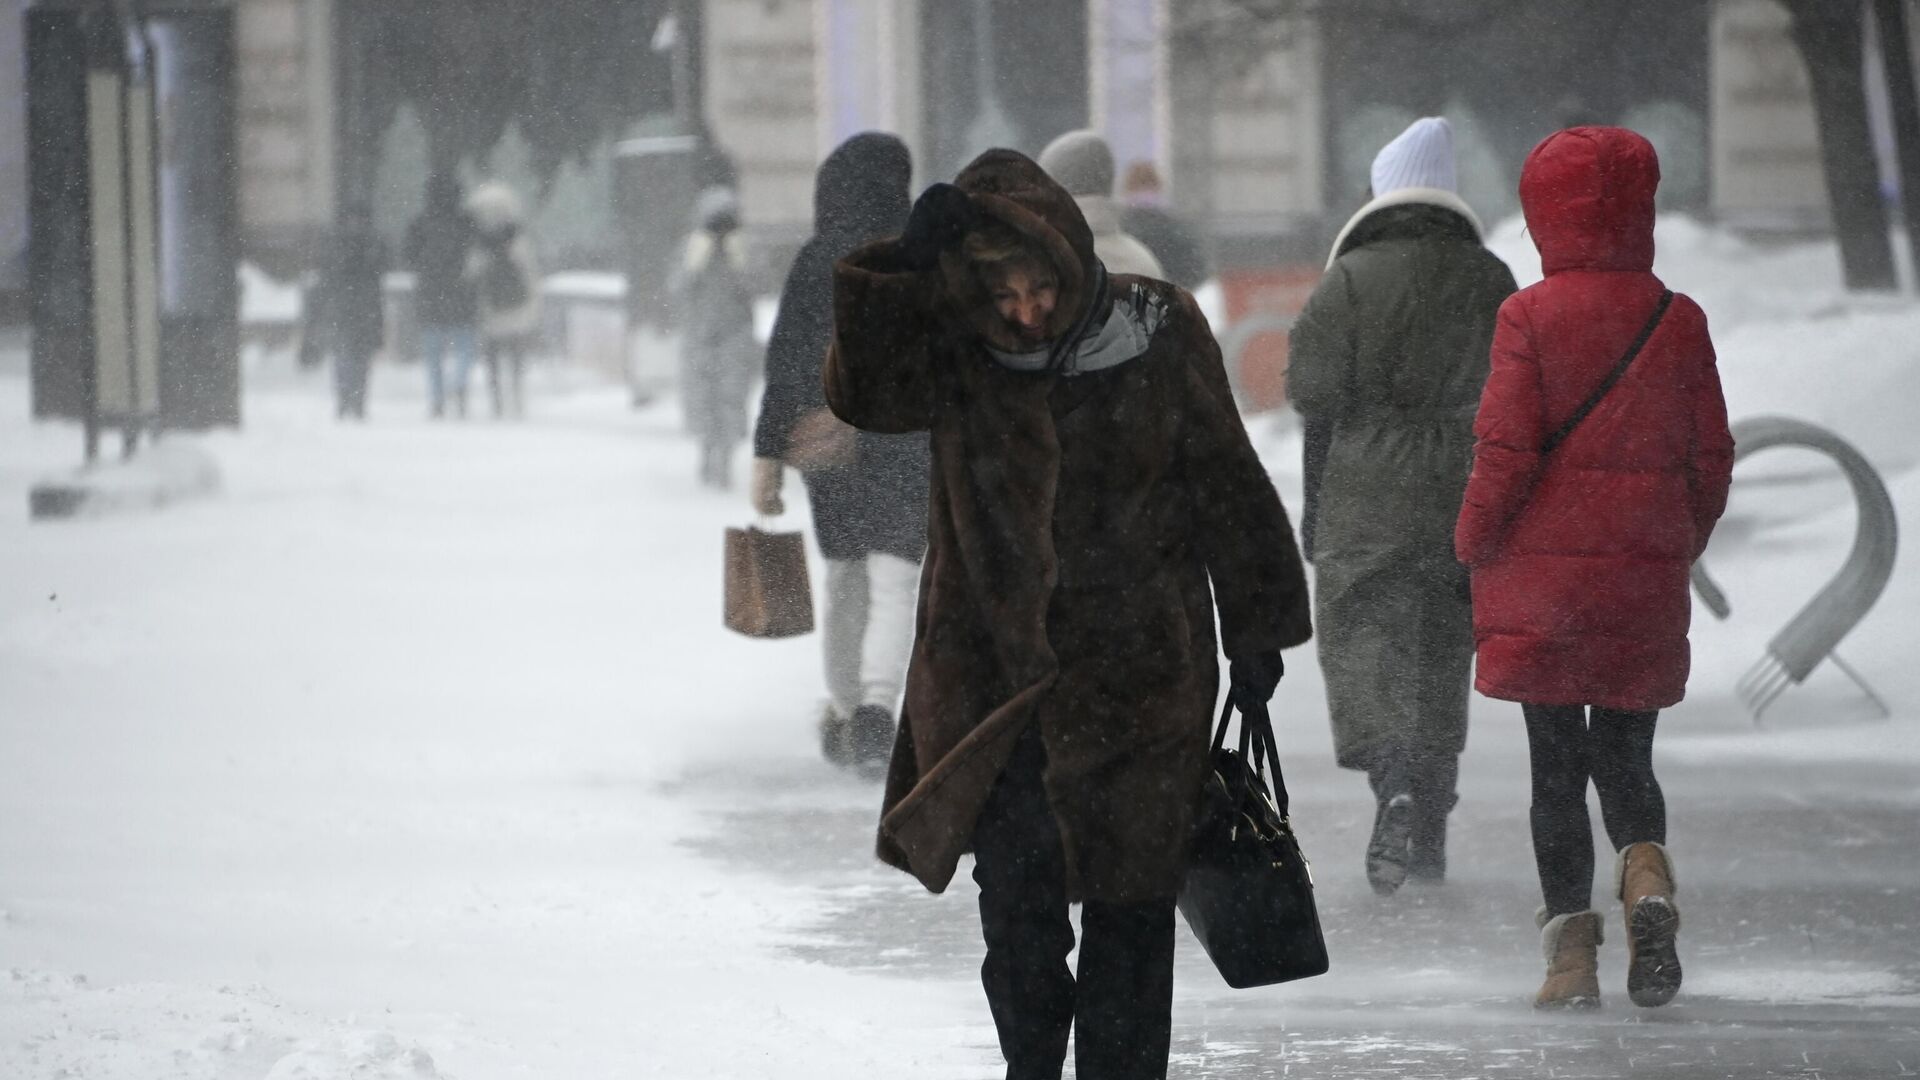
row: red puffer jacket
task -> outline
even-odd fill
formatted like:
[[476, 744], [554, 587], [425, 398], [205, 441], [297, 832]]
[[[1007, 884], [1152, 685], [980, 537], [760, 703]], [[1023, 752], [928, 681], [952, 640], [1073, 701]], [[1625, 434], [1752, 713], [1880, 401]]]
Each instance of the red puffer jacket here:
[[1655, 151], [1643, 137], [1621, 128], [1583, 127], [1556, 133], [1537, 146], [1524, 165], [1519, 193], [1529, 229], [1542, 257], [1545, 280], [1510, 297], [1500, 309], [1489, 376], [1478, 412], [1476, 458], [1456, 532], [1456, 553], [1472, 570], [1478, 689], [1490, 697], [1536, 704], [1593, 705], [1640, 712], [1666, 708], [1682, 699], [1689, 668], [1689, 566], [1701, 554], [1727, 500], [1733, 448], [1705, 315], [1691, 299], [1679, 295], [1624, 377], [1550, 456], [1541, 446], [1603, 381], [1649, 319], [1665, 287], [1652, 272], [1654, 200], [1659, 174]]

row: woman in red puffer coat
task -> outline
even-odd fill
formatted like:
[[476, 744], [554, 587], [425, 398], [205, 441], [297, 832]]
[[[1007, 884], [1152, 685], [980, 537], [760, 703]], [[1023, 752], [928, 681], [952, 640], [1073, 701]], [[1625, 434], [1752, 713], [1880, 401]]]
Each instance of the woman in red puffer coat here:
[[[1690, 298], [1671, 295], [1651, 270], [1658, 164], [1651, 144], [1621, 128], [1583, 127], [1559, 132], [1537, 146], [1524, 165], [1519, 194], [1528, 226], [1541, 255], [1545, 280], [1510, 297], [1500, 309], [1489, 376], [1477, 415], [1475, 462], [1456, 532], [1456, 554], [1472, 571], [1478, 690], [1523, 705], [1531, 747], [1533, 841], [1545, 902], [1540, 914], [1549, 971], [1535, 1005], [1597, 1007], [1600, 916], [1590, 909], [1594, 861], [1586, 798], [1589, 778], [1599, 792], [1606, 830], [1616, 849], [1615, 893], [1624, 904], [1629, 952], [1628, 994], [1637, 1005], [1665, 1004], [1680, 986], [1672, 865], [1665, 849], [1665, 807], [1650, 761], [1656, 714], [1682, 699], [1689, 667], [1689, 572], [1726, 505], [1733, 446], [1705, 315]], [[1631, 352], [1634, 356], [1608, 390], [1610, 376]]]

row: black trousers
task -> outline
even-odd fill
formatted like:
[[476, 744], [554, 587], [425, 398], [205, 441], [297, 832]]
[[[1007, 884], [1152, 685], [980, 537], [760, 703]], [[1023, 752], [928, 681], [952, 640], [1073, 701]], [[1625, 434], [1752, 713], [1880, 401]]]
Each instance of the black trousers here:
[[1083, 905], [1078, 980], [1066, 963], [1075, 943], [1065, 886], [1066, 867], [1059, 832], [1042, 783], [1046, 755], [1037, 728], [1025, 734], [980, 816], [974, 839], [981, 920], [987, 951], [981, 974], [1010, 1080], [1059, 1080], [1071, 1031], [1075, 1031], [1075, 1062], [1079, 1080], [1161, 1080], [1165, 1078], [1170, 1044], [1175, 899], [1122, 906], [1091, 901]]
[[1380, 755], [1366, 762], [1369, 784], [1378, 802], [1384, 802], [1402, 793], [1412, 794], [1421, 807], [1440, 807], [1442, 816], [1454, 804], [1459, 772], [1459, 756], [1448, 750], [1433, 750], [1422, 752], [1412, 751]]
[[1652, 769], [1652, 749], [1658, 713], [1621, 711], [1573, 706], [1523, 705], [1529, 739], [1532, 780], [1531, 827], [1537, 867], [1549, 916], [1588, 910], [1591, 906], [1595, 859], [1586, 793], [1590, 778], [1599, 795], [1605, 830], [1615, 850], [1640, 842], [1666, 843], [1665, 799]]

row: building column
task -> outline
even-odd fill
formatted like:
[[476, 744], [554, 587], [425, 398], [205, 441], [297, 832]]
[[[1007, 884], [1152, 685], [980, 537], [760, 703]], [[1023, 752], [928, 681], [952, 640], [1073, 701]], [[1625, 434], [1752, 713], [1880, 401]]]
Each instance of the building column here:
[[816, 118], [821, 156], [862, 131], [887, 131], [899, 136], [914, 150], [919, 150], [920, 114], [919, 46], [920, 6], [917, 0], [814, 0], [814, 76], [820, 108]]
[[1151, 161], [1171, 182], [1171, 94], [1168, 0], [1088, 0], [1088, 23], [1090, 126], [1109, 140], [1120, 172], [1135, 161]]
[[1788, 12], [1774, 0], [1730, 0], [1715, 7], [1712, 20], [1712, 116], [1710, 122], [1712, 203], [1717, 217], [1737, 224], [1766, 228], [1803, 228], [1822, 222], [1827, 215], [1819, 133], [1807, 70], [1791, 37]]

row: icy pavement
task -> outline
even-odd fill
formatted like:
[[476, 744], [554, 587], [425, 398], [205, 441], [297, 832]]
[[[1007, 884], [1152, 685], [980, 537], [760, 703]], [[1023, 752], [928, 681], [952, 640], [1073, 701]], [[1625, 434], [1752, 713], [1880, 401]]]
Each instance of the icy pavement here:
[[[1296, 825], [1315, 870], [1334, 971], [1324, 978], [1266, 990], [1230, 991], [1182, 928], [1176, 990], [1176, 1077], [1866, 1077], [1920, 1072], [1920, 942], [1915, 939], [1920, 862], [1911, 851], [1920, 804], [1910, 766], [1662, 763], [1681, 884], [1687, 988], [1670, 1008], [1642, 1011], [1626, 1002], [1617, 906], [1605, 907], [1611, 939], [1603, 950], [1604, 1011], [1595, 1015], [1541, 1016], [1528, 1003], [1543, 970], [1531, 914], [1538, 901], [1527, 837], [1524, 744], [1517, 720], [1496, 707], [1480, 710], [1454, 824], [1451, 881], [1381, 900], [1364, 883], [1360, 857], [1371, 815], [1363, 779], [1335, 769], [1321, 744], [1289, 756]], [[693, 845], [716, 859], [813, 888], [827, 907], [788, 948], [800, 955], [858, 969], [971, 984], [981, 956], [971, 883], [963, 875], [942, 898], [868, 859], [877, 791], [810, 763], [759, 773], [730, 769], [694, 772], [683, 783], [683, 796], [711, 809], [714, 830]], [[1283, 690], [1283, 709], [1296, 725], [1315, 723], [1311, 694]]]

